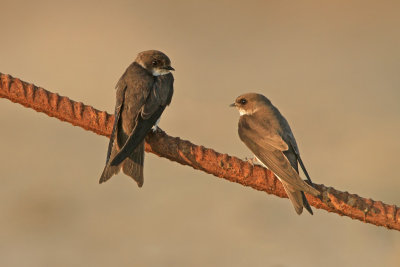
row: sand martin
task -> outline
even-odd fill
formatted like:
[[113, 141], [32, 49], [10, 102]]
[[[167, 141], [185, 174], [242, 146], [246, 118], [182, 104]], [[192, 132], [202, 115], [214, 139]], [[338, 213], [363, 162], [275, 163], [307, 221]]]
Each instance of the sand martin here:
[[140, 52], [135, 60], [126, 70], [116, 85], [116, 97], [115, 120], [107, 152], [106, 165], [104, 169], [99, 182], [101, 183], [106, 181], [119, 172], [121, 168], [124, 173], [134, 179], [140, 188], [143, 184], [144, 140], [144, 138], [152, 127], [156, 125], [166, 106], [170, 104], [173, 93], [173, 84], [174, 80], [173, 76], [170, 72], [174, 70], [171, 66], [170, 60], [164, 53], [154, 50]]
[[[285, 190], [297, 213], [301, 214], [303, 210], [303, 206], [312, 214], [312, 210], [304, 194], [304, 192], [317, 196], [321, 193], [312, 186], [312, 182], [302, 161], [296, 141], [287, 120], [283, 117], [277, 108], [263, 95], [254, 93], [248, 93], [237, 97], [235, 101], [231, 106], [236, 107], [240, 114], [238, 129], [239, 137], [245, 144], [255, 155], [258, 160], [267, 168], [273, 172], [282, 183]], [[298, 171], [298, 163], [299, 163], [310, 184], [307, 183], [300, 178]]]

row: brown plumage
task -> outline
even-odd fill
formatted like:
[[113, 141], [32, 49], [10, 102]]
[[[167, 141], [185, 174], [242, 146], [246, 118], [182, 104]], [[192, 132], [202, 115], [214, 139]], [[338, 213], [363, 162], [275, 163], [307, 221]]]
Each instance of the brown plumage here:
[[[230, 106], [235, 106], [239, 111], [241, 115], [239, 120], [238, 129], [239, 137], [254, 154], [261, 163], [275, 174], [283, 184], [285, 190], [295, 209], [298, 214], [302, 214], [303, 206], [312, 214], [312, 210], [304, 194], [304, 192], [317, 196], [321, 193], [318, 190], [312, 187], [312, 183], [310, 178], [301, 159], [295, 138], [286, 119], [282, 116], [277, 108], [273, 106], [269, 100], [263, 95], [254, 93], [248, 93], [238, 97], [235, 102]], [[298, 173], [298, 164], [299, 162], [311, 185], [302, 180]]]
[[145, 137], [160, 117], [166, 106], [170, 104], [173, 93], [173, 76], [170, 72], [172, 69], [170, 59], [160, 51], [152, 50], [139, 53], [135, 61], [129, 66], [116, 85], [116, 97], [115, 120], [108, 148], [106, 164], [100, 179], [100, 183], [105, 182], [122, 169], [125, 174], [133, 178], [137, 183], [140, 188], [143, 184], [144, 142]]

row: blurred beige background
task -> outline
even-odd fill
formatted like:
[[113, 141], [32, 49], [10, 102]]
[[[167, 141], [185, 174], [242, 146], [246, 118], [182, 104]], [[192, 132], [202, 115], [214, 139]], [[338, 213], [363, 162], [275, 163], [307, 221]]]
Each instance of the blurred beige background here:
[[[175, 93], [172, 105], [165, 111], [160, 127], [170, 134], [243, 158], [252, 155], [237, 137], [238, 112], [227, 107], [241, 93], [255, 91], [267, 95], [290, 122], [309, 172], [314, 181], [378, 200], [399, 205], [400, 126], [400, 5], [398, 1], [265, 1], [254, 2], [210, 1], [113, 1], [75, 2], [1, 1], [0, 71], [109, 112], [113, 112], [115, 100], [114, 86], [125, 69], [141, 50], [158, 49], [169, 55], [175, 68]], [[339, 266], [398, 266], [400, 259], [400, 233], [314, 209], [316, 215], [297, 216], [289, 201], [226, 181], [146, 153], [144, 186], [141, 190], [126, 176], [120, 175], [99, 186], [98, 180], [104, 165], [108, 140], [0, 98], [1, 147], [0, 162], [0, 266]]]

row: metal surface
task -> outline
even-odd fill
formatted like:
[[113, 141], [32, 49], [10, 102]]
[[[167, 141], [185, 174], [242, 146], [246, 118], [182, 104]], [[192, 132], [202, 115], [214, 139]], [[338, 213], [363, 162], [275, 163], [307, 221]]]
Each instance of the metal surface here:
[[[270, 171], [260, 166], [253, 166], [247, 162], [235, 157], [219, 153], [211, 149], [196, 145], [176, 137], [172, 137], [163, 132], [150, 133], [146, 138], [146, 151], [182, 164], [187, 165], [215, 176], [281, 197], [287, 197], [281, 184]], [[100, 135], [109, 137], [113, 126], [114, 117], [106, 112], [97, 110], [80, 102], [73, 101], [66, 97], [60, 96], [10, 76], [0, 73], [0, 97], [7, 99], [72, 124], [94, 132]], [[400, 211], [399, 207], [370, 199], [364, 198], [354, 194], [337, 190], [331, 187], [315, 184], [316, 188], [323, 193], [320, 197], [306, 196], [311, 206], [364, 222], [391, 229], [400, 230]]]

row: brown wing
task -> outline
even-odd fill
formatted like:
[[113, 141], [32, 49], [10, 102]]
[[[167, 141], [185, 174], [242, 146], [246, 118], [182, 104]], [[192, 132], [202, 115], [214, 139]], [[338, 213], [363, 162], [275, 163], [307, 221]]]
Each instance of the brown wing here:
[[243, 131], [247, 137], [251, 140], [257, 140], [257, 144], [262, 147], [266, 147], [266, 149], [272, 147], [281, 151], [284, 151], [288, 150], [288, 146], [284, 140], [275, 132], [270, 129], [273, 127], [268, 127], [267, 123], [263, 122], [259, 122], [252, 116], [245, 115], [240, 117], [239, 124], [239, 136], [241, 131]]
[[158, 76], [145, 104], [141, 111], [141, 117], [144, 119], [148, 119], [158, 110], [160, 106], [166, 106], [170, 104], [172, 98], [173, 92], [173, 84], [174, 80], [173, 76], [170, 72], [169, 74]]
[[158, 76], [140, 112], [136, 118], [136, 124], [130, 135], [125, 143], [121, 149], [111, 162], [111, 165], [114, 166], [120, 164], [129, 154], [132, 151], [143, 141], [148, 132], [149, 132], [156, 122], [159, 119], [165, 108], [170, 102], [172, 98], [173, 90], [173, 77], [171, 73], [166, 75]]
[[298, 174], [293, 168], [283, 152], [288, 149], [288, 146], [277, 133], [275, 134], [269, 130], [255, 123], [254, 119], [250, 116], [243, 115], [239, 121], [239, 134], [240, 138], [262, 163], [276, 175], [285, 182], [291, 185], [295, 189], [315, 195], [319, 195], [319, 191], [310, 186], [302, 180]]
[[126, 86], [122, 87], [118, 86], [119, 82], [117, 85], [116, 99], [116, 103], [114, 117], [114, 123], [109, 143], [108, 148], [106, 159], [106, 164], [108, 163], [114, 143], [115, 137], [117, 133], [117, 130], [120, 117], [121, 113], [122, 106], [124, 101], [124, 97]]
[[[300, 154], [295, 138], [287, 121], [278, 111], [278, 114], [281, 118], [280, 123], [283, 130], [283, 138], [286, 143], [289, 144], [289, 148], [290, 152], [294, 155], [291, 157], [295, 157], [295, 161], [293, 162], [292, 163], [292, 167], [295, 163], [297, 170], [297, 162], [301, 164], [300, 165], [309, 182], [312, 183], [312, 181], [308, 173], [300, 155]], [[286, 151], [285, 154], [287, 155]]]

